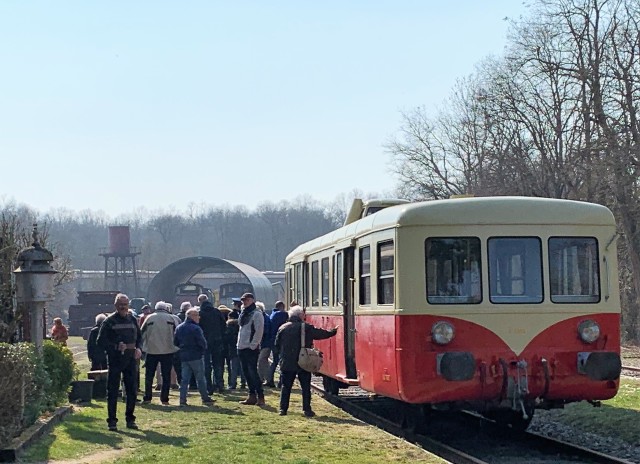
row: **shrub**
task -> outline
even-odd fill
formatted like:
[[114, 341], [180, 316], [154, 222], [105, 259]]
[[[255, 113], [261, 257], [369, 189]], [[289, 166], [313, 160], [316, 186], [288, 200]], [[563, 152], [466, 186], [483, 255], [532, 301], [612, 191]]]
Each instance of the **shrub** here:
[[35, 422], [41, 413], [67, 401], [67, 394], [72, 380], [77, 377], [78, 371], [71, 352], [67, 347], [51, 341], [44, 341], [41, 354], [37, 352], [34, 345], [27, 343], [12, 344], [0, 343], [0, 421], [0, 448], [4, 447], [19, 431]]
[[6, 444], [20, 430], [25, 426], [33, 423], [43, 409], [44, 404], [45, 390], [49, 384], [49, 378], [43, 366], [42, 359], [36, 351], [34, 346], [26, 343], [12, 344], [0, 343], [0, 384], [0, 446]]
[[46, 407], [51, 408], [67, 401], [69, 388], [71, 383], [79, 374], [78, 370], [73, 360], [73, 354], [66, 346], [52, 341], [46, 340], [43, 344], [43, 352], [44, 368], [50, 380], [50, 382], [45, 390]]
[[30, 383], [25, 393], [26, 401], [23, 411], [23, 426], [31, 425], [38, 418], [42, 412], [48, 408], [46, 393], [50, 387], [51, 381], [44, 364], [43, 358], [36, 350], [33, 344], [24, 343], [28, 348], [28, 355], [27, 359], [31, 366], [31, 374]]

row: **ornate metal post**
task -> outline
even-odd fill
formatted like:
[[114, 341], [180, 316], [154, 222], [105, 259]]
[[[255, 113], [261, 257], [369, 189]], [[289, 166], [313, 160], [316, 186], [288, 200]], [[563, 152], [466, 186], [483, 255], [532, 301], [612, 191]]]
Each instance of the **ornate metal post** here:
[[15, 276], [17, 302], [25, 304], [29, 314], [29, 330], [32, 342], [39, 351], [42, 347], [43, 331], [43, 316], [46, 303], [54, 299], [54, 276], [57, 272], [52, 268], [53, 256], [51, 252], [39, 244], [38, 237], [37, 224], [33, 225], [33, 245], [20, 251], [17, 258], [17, 267], [13, 272]]

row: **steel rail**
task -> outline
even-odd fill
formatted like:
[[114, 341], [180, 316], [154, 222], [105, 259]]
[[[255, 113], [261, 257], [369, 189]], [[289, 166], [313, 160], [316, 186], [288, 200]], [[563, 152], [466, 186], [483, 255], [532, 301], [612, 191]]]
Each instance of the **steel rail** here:
[[349, 401], [344, 398], [326, 393], [322, 387], [312, 383], [311, 387], [313, 391], [335, 406], [366, 423], [380, 428], [397, 437], [418, 445], [425, 451], [438, 456], [452, 463], [459, 464], [488, 464], [487, 462], [472, 456], [438, 441], [425, 436], [414, 434], [404, 429], [390, 420], [374, 413], [359, 405], [357, 402]]
[[624, 366], [623, 364], [622, 368], [623, 372], [625, 370], [633, 372], [640, 373], [640, 367]]
[[[314, 382], [311, 387], [318, 394], [330, 403], [340, 408], [351, 415], [367, 423], [380, 428], [395, 436], [421, 446], [425, 450], [455, 464], [486, 464], [491, 461], [486, 461], [451, 446], [442, 441], [420, 434], [414, 433], [389, 419], [369, 410], [366, 406], [372, 399], [364, 397], [341, 397], [326, 393], [323, 388]], [[550, 462], [558, 457], [553, 453], [579, 458], [591, 463], [606, 464], [633, 464], [629, 461], [612, 456], [584, 447], [531, 432], [519, 432], [504, 427], [473, 413], [468, 413], [462, 416], [468, 419], [481, 420], [483, 429], [491, 429], [496, 436], [507, 436], [515, 443], [519, 442], [548, 456], [549, 454]]]

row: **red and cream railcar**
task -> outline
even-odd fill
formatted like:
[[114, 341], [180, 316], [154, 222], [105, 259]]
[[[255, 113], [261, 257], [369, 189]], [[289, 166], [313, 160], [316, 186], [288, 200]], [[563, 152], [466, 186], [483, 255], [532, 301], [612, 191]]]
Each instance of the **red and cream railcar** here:
[[320, 328], [341, 327], [336, 337], [316, 342], [326, 358], [321, 373], [331, 391], [346, 385], [358, 385], [364, 389], [409, 403], [441, 408], [472, 408], [516, 426], [527, 425], [535, 408], [561, 407], [570, 401], [611, 399], [617, 392], [620, 369], [619, 302], [616, 251], [616, 228], [612, 213], [606, 207], [583, 202], [523, 197], [457, 198], [416, 203], [394, 202], [355, 203], [344, 227], [299, 246], [285, 260], [289, 304], [295, 300], [306, 309], [307, 320]]

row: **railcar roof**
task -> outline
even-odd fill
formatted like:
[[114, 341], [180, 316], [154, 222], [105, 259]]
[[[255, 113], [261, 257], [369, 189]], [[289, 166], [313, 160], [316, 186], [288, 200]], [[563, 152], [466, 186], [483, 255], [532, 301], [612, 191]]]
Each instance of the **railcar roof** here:
[[392, 206], [298, 246], [287, 257], [287, 261], [297, 254], [308, 253], [325, 248], [348, 238], [361, 236], [373, 231], [396, 227], [439, 225], [591, 225], [615, 225], [614, 217], [609, 209], [601, 205], [578, 201], [530, 197], [480, 197], [425, 201]]

